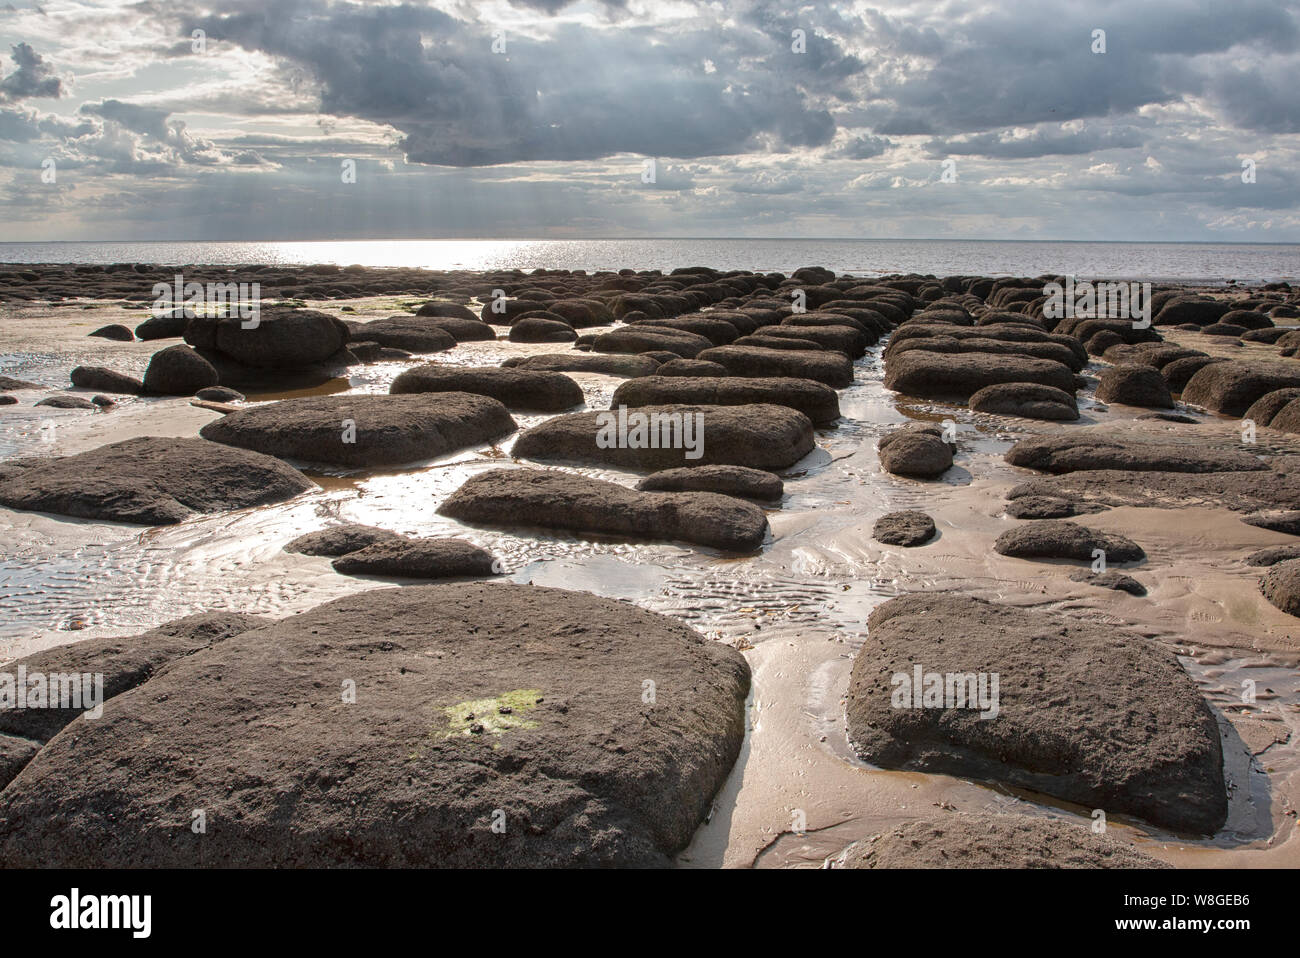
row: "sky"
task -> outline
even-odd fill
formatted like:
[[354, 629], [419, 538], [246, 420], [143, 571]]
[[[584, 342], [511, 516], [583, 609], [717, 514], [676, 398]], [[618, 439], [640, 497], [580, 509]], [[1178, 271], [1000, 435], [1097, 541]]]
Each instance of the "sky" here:
[[9, 241], [688, 237], [1039, 239], [1299, 242], [1300, 228], [1300, 4], [1293, 0], [1006, 0], [968, 3], [577, 0], [397, 3], [278, 0], [0, 1], [0, 239]]

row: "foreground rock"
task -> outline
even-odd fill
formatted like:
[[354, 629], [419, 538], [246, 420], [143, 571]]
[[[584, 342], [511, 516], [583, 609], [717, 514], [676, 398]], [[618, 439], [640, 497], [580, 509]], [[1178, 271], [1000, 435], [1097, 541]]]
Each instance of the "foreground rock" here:
[[704, 492], [637, 492], [615, 483], [550, 470], [500, 469], [473, 476], [438, 508], [439, 513], [461, 521], [514, 528], [541, 527], [584, 533], [599, 533], [653, 540], [678, 540], [736, 552], [753, 552], [760, 548], [767, 531], [767, 521], [761, 508], [733, 497]]
[[1142, 442], [1096, 436], [1075, 436], [1032, 437], [1018, 442], [1005, 454], [1005, 460], [1010, 464], [1049, 473], [1064, 473], [1082, 470], [1132, 470], [1201, 473], [1247, 471], [1267, 471], [1268, 465], [1256, 456], [1233, 448]]
[[1107, 563], [1140, 561], [1145, 558], [1145, 552], [1135, 542], [1122, 535], [1100, 532], [1069, 521], [1046, 519], [1010, 529], [998, 536], [993, 549], [1000, 554], [1020, 558], [1053, 558], [1093, 561], [1097, 549], [1103, 552]]
[[1115, 571], [1111, 571], [1095, 574], [1087, 570], [1080, 570], [1070, 575], [1071, 581], [1084, 583], [1098, 587], [1124, 592], [1137, 597], [1145, 596], [1148, 592], [1139, 581], [1128, 575]]
[[909, 821], [850, 846], [841, 857], [839, 867], [854, 869], [988, 869], [1093, 869], [1102, 868], [1139, 869], [1172, 867], [1104, 834], [1094, 834], [1090, 828], [1061, 820], [1012, 814], [1000, 815], [953, 813], [934, 820]]
[[394, 316], [363, 323], [347, 322], [350, 338], [360, 341], [373, 342], [382, 347], [398, 349], [414, 353], [430, 353], [446, 351], [455, 347], [459, 339], [452, 330], [447, 328], [449, 324], [454, 328], [461, 328], [469, 339], [495, 339], [495, 332], [487, 325], [476, 320], [452, 319], [417, 316]]
[[781, 499], [784, 493], [784, 484], [779, 476], [763, 470], [731, 465], [707, 465], [691, 468], [674, 468], [657, 472], [639, 481], [636, 488], [642, 491], [695, 491], [712, 492], [770, 502]]
[[[1037, 791], [1114, 814], [1131, 814], [1164, 828], [1209, 835], [1223, 826], [1227, 811], [1218, 726], [1204, 698], [1173, 655], [1138, 635], [1115, 628], [941, 593], [916, 593], [886, 602], [870, 615], [868, 639], [854, 661], [847, 710], [850, 741], [864, 760], [883, 767], [954, 775]], [[995, 674], [999, 676], [996, 717], [981, 719], [981, 707], [963, 707], [942, 697], [920, 708], [898, 676], [911, 680], [917, 665], [926, 673], [987, 675], [986, 693]]]
[[14, 391], [32, 389], [32, 390], [45, 389], [42, 385], [6, 376], [0, 375], [0, 391]]
[[635, 407], [681, 403], [701, 405], [728, 405], [773, 404], [787, 406], [804, 414], [815, 424], [821, 425], [831, 423], [840, 417], [837, 393], [830, 387], [812, 380], [781, 377], [755, 378], [737, 376], [685, 378], [651, 374], [619, 385], [611, 400], [609, 408], [614, 409], [621, 405]]
[[503, 367], [466, 367], [429, 364], [405, 371], [394, 380], [389, 389], [392, 394], [463, 392], [489, 396], [512, 408], [543, 411], [561, 411], [584, 403], [584, 393], [574, 380], [558, 372]]
[[935, 535], [936, 527], [932, 518], [924, 512], [908, 510], [889, 513], [879, 518], [873, 526], [872, 538], [885, 544], [912, 547], [922, 545], [927, 542]]
[[352, 466], [399, 465], [433, 458], [464, 448], [488, 443], [514, 432], [517, 426], [504, 405], [489, 397], [463, 393], [439, 393], [394, 396], [348, 395], [291, 399], [239, 410], [203, 426], [199, 434], [206, 439], [294, 460]]
[[814, 448], [812, 424], [805, 415], [785, 406], [756, 404], [736, 406], [662, 405], [602, 412], [581, 412], [555, 417], [524, 432], [512, 447], [514, 456], [539, 460], [606, 464], [637, 469], [661, 469], [715, 465], [737, 465], [766, 470], [787, 468]]
[[1078, 420], [1079, 414], [1076, 399], [1071, 393], [1050, 386], [1028, 383], [1001, 383], [981, 388], [970, 397], [967, 405], [973, 411], [991, 414], [1016, 416], [1043, 420], [1064, 421]]
[[0, 506], [79, 517], [156, 525], [178, 523], [198, 513], [210, 513], [282, 502], [316, 487], [296, 469], [272, 457], [199, 439], [139, 437], [64, 458], [29, 461], [0, 479]]
[[[108, 701], [103, 718], [48, 743], [7, 791], [0, 813], [0, 861], [9, 867], [486, 867], [663, 866], [690, 841], [740, 750], [750, 673], [741, 655], [666, 617], [588, 594], [509, 584], [412, 586], [353, 595], [233, 638], [179, 661], [141, 687]], [[195, 808], [205, 809], [209, 834], [194, 834], [188, 826]], [[643, 681], [651, 676], [660, 690], [652, 710], [642, 702]], [[341, 701], [343, 682], [355, 683], [355, 702]], [[493, 830], [496, 809], [506, 810], [506, 830]]]

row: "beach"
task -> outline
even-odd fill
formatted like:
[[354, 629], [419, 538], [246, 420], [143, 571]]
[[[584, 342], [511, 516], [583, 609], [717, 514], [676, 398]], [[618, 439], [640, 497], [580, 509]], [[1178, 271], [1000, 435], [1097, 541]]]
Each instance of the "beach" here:
[[[111, 406], [58, 409], [34, 404], [53, 395], [105, 395], [103, 387], [70, 388], [73, 367], [102, 367], [147, 384], [154, 354], [209, 335], [187, 321], [159, 339], [116, 341], [87, 334], [113, 324], [132, 329], [149, 317], [151, 285], [165, 270], [12, 266], [0, 269], [23, 294], [0, 305], [0, 374], [24, 382], [0, 410], [0, 494], [43, 458], [72, 457], [141, 437], [186, 440], [271, 404], [383, 397], [401, 374], [424, 367], [536, 369], [576, 381], [583, 403], [557, 412], [509, 406], [513, 425], [410, 460], [361, 438], [364, 461], [315, 462], [273, 451], [295, 424], [250, 422], [230, 444], [289, 463], [313, 488], [256, 506], [194, 511], [178, 521], [145, 523], [0, 505], [0, 659], [11, 664], [77, 643], [138, 634], [200, 612], [285, 619], [395, 585], [410, 593], [429, 578], [334, 571], [327, 557], [284, 551], [296, 537], [353, 522], [419, 540], [455, 538], [491, 555], [499, 574], [450, 580], [576, 591], [624, 602], [678, 622], [728, 653], [706, 667], [746, 671], [739, 713], [713, 698], [685, 708], [717, 708], [739, 723], [724, 739], [701, 739], [713, 776], [661, 767], [701, 811], [689, 828], [623, 823], [610, 828], [657, 835], [655, 853], [640, 851], [626, 863], [703, 867], [838, 867], [852, 848], [905, 826], [959, 816], [1062, 821], [1092, 833], [1101, 807], [1107, 839], [1175, 868], [1296, 867], [1300, 637], [1296, 618], [1263, 595], [1252, 553], [1296, 543], [1284, 521], [1249, 525], [1242, 515], [1298, 509], [1287, 484], [1265, 505], [1180, 487], [1119, 496], [1124, 485], [1063, 488], [1054, 501], [1090, 509], [1031, 521], [1007, 515], [1023, 483], [1074, 478], [1106, 464], [1033, 470], [1005, 460], [1017, 443], [1098, 440], [1123, 448], [1252, 456], [1251, 464], [1179, 468], [1177, 476], [1289, 472], [1300, 454], [1300, 434], [1263, 425], [1245, 442], [1243, 407], [1186, 400], [1197, 370], [1163, 404], [1098, 399], [1099, 388], [1131, 399], [1179, 359], [1300, 369], [1277, 342], [1212, 328], [1232, 310], [1266, 317], [1257, 330], [1300, 325], [1289, 285], [1155, 284], [1163, 306], [1212, 303], [1213, 321], [1161, 322], [1106, 346], [1042, 316], [1045, 279], [897, 276], [860, 279], [813, 268], [795, 273], [495, 272], [187, 268], [186, 280], [261, 282], [267, 328], [309, 312], [342, 327], [341, 348], [364, 341], [365, 326], [390, 317], [482, 315], [493, 337], [456, 339], [435, 350], [377, 343], [376, 357], [327, 368], [338, 355], [241, 372], [219, 336], [193, 348], [241, 399], [194, 402], [193, 392], [113, 394]], [[866, 621], [890, 600], [918, 593], [984, 601], [1009, 615], [1044, 615], [1176, 665], [1197, 698], [1157, 708], [1160, 733], [1185, 744], [1179, 709], [1201, 708], [1216, 732], [1226, 814], [1199, 831], [1131, 812], [1024, 786], [1016, 775], [945, 772], [933, 757], [879, 764], [845, 712], [871, 684], [858, 659], [879, 654]], [[839, 415], [815, 423], [777, 399], [751, 402], [738, 422], [708, 418], [726, 405], [695, 404], [723, 462], [671, 460], [682, 468], [746, 468], [764, 446], [744, 430], [769, 430], [773, 456], [759, 467], [783, 480], [777, 502], [701, 492], [643, 492], [624, 509], [641, 509], [647, 496], [715, 496], [745, 505], [734, 520], [709, 511], [686, 531], [730, 536], [759, 509], [766, 528], [757, 549], [735, 549], [572, 522], [463, 520], [440, 510], [472, 480], [534, 468], [631, 489], [663, 465], [646, 457], [518, 455], [520, 434], [547, 426], [538, 449], [588, 441], [580, 423], [561, 433], [561, 418], [614, 408], [615, 393], [645, 377], [671, 399], [671, 383], [807, 379], [834, 393]], [[941, 381], [925, 362], [977, 355], [996, 384], [1064, 382], [1078, 418], [1047, 419], [974, 409], [941, 390], [884, 384]], [[1002, 554], [998, 537], [1027, 525], [1066, 520], [1141, 545], [1142, 559], [1113, 565], [1141, 585], [1142, 595], [1088, 582], [1089, 559]], [[14, 856], [36, 813], [56, 805], [83, 826], [101, 813], [88, 799], [48, 794], [78, 723], [43, 741], [0, 794], [0, 855]], [[151, 835], [162, 827], [125, 796], [122, 808], [144, 835], [105, 848], [106, 861], [130, 851], [162, 864], [202, 864]], [[879, 440], [897, 431], [951, 463], [928, 476], [886, 470]], [[900, 510], [929, 515], [936, 531], [913, 547], [877, 541], [875, 523]], [[538, 362], [556, 356], [652, 357], [651, 375], [618, 375]], [[223, 654], [238, 669], [255, 632], [242, 632], [187, 657], [188, 681], [200, 682], [203, 655]], [[148, 689], [168, 672], [121, 693], [122, 723], [148, 722]], [[569, 863], [621, 864], [586, 837], [563, 844]], [[902, 350], [901, 329], [946, 342]], [[260, 778], [266, 789], [283, 788], [295, 774], [285, 768]], [[1282, 372], [1274, 389], [1254, 388], [1245, 406], [1291, 384]], [[1080, 355], [1075, 368], [1046, 356], [1051, 347]], [[226, 775], [212, 762], [197, 777], [210, 787]], [[144, 758], [149, 776], [163, 776], [162, 755]], [[789, 307], [794, 290], [808, 294], [807, 312]], [[695, 680], [712, 689], [723, 680], [701, 670]], [[1044, 736], [1031, 715], [1019, 735]], [[254, 741], [275, 742], [276, 719]], [[793, 429], [789, 455], [774, 437]], [[664, 363], [683, 363], [677, 376], [657, 372]], [[564, 486], [559, 498], [599, 492]], [[499, 742], [530, 735], [507, 728]]]

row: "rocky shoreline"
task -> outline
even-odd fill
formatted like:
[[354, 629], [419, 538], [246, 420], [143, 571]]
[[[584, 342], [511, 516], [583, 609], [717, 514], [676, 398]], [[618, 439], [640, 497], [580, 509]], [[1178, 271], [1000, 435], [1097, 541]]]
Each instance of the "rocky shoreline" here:
[[[1300, 695], [1262, 683], [1235, 690], [1198, 665], [1214, 639], [1173, 593], [1193, 548], [1211, 565], [1242, 564], [1221, 605], [1232, 626], [1223, 646], [1294, 670], [1300, 645], [1289, 625], [1300, 612], [1300, 488], [1292, 478], [1300, 459], [1300, 293], [1286, 286], [1153, 289], [1150, 325], [1128, 317], [1050, 316], [1048, 286], [1066, 277], [849, 277], [811, 266], [789, 275], [706, 269], [465, 273], [325, 267], [0, 266], [0, 323], [64, 322], [88, 309], [119, 320], [78, 334], [105, 358], [58, 368], [14, 363], [0, 379], [0, 416], [50, 416], [85, 427], [77, 446], [0, 458], [0, 513], [36, 513], [55, 539], [74, 520], [184, 529], [211, 516], [295, 508], [350, 471], [399, 475], [449, 534], [413, 535], [329, 516], [275, 547], [373, 587], [280, 618], [232, 608], [17, 655], [0, 672], [103, 674], [103, 717], [83, 721], [75, 708], [0, 708], [0, 862], [11, 865], [299, 866], [304, 865], [551, 866], [799, 863], [801, 854], [845, 867], [927, 867], [946, 840], [969, 866], [1145, 867], [1201, 849], [1295, 857], [1293, 796]], [[521, 582], [495, 529], [527, 544], [553, 537], [675, 548], [701, 588], [710, 570], [806, 564], [816, 521], [833, 554], [872, 549], [867, 565], [898, 570], [866, 604], [853, 639], [812, 614], [720, 637], [584, 587], [546, 588], [541, 560]], [[819, 783], [862, 781], [860, 814], [818, 823], [819, 800], [747, 794], [783, 765], [757, 730], [762, 704], [777, 696], [802, 703], [787, 719], [818, 758]], [[181, 273], [192, 283], [259, 283], [263, 302], [258, 320], [150, 311], [152, 286]], [[925, 674], [997, 677], [1000, 698], [989, 716], [946, 698], [897, 701], [898, 679], [923, 664]], [[902, 812], [872, 790], [917, 774], [968, 803], [959, 819], [947, 798]], [[1166, 527], [1206, 507], [1254, 549]], [[888, 391], [889, 416], [863, 415], [856, 390], [869, 381]], [[150, 409], [188, 418], [158, 436], [145, 431]], [[830, 447], [863, 464], [839, 474]], [[730, 615], [760, 600], [760, 588], [731, 602]], [[1100, 812], [1123, 828], [1081, 829]], [[1019, 808], [973, 798], [1016, 793]], [[449, 483], [420, 487], [448, 464]], [[1034, 843], [1060, 851], [1031, 862]]]

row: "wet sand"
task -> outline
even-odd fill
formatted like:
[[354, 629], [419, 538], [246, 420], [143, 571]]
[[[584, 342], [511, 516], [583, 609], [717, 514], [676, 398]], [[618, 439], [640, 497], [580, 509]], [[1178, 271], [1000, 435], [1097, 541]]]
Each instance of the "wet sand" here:
[[[1292, 538], [1243, 524], [1238, 514], [1219, 508], [1116, 508], [1075, 520], [1138, 540], [1150, 558], [1129, 572], [1150, 590], [1143, 599], [1069, 580], [1076, 564], [1015, 560], [992, 552], [992, 541], [1012, 522], [1003, 515], [1006, 492], [1032, 474], [1005, 464], [1001, 455], [1015, 439], [1071, 427], [969, 413], [964, 407], [902, 399], [883, 388], [879, 345], [857, 363], [857, 382], [840, 394], [844, 421], [817, 434], [818, 449], [786, 473], [786, 500], [768, 515], [774, 540], [759, 556], [738, 559], [675, 545], [599, 541], [550, 533], [504, 532], [467, 527], [435, 514], [434, 508], [469, 475], [508, 457], [512, 440], [405, 471], [310, 474], [322, 489], [280, 505], [203, 517], [155, 530], [0, 509], [0, 535], [10, 546], [0, 560], [0, 661], [89, 636], [129, 634], [197, 610], [232, 610], [284, 616], [348, 593], [392, 583], [336, 575], [325, 559], [285, 554], [282, 544], [334, 516], [418, 535], [456, 534], [500, 556], [512, 581], [588, 590], [681, 618], [711, 637], [742, 649], [754, 673], [745, 747], [707, 822], [678, 860], [690, 867], [818, 867], [848, 845], [902, 820], [959, 811], [1002, 810], [1088, 819], [1089, 810], [942, 776], [871, 769], [852, 755], [846, 740], [842, 701], [868, 613], [887, 598], [910, 590], [951, 590], [1133, 629], [1175, 650], [1220, 716], [1231, 801], [1228, 826], [1211, 840], [1189, 839], [1116, 818], [1110, 832], [1179, 867], [1296, 867], [1300, 858], [1295, 832], [1300, 711], [1300, 627], [1258, 594], [1259, 571], [1243, 564], [1248, 553]], [[158, 342], [116, 343], [85, 336], [111, 321], [134, 325], [142, 313], [105, 305], [93, 309], [0, 307], [0, 373], [63, 389], [69, 367], [87, 362], [139, 376]], [[218, 414], [180, 399], [125, 398], [106, 413], [31, 407], [40, 394], [23, 391], [19, 405], [0, 409], [0, 456], [70, 454], [133, 436], [190, 436]], [[879, 436], [899, 422], [949, 418], [959, 423], [958, 463], [938, 482], [919, 482], [883, 474], [874, 447]], [[1095, 406], [1090, 389], [1079, 393], [1083, 420], [1175, 441], [1238, 439], [1236, 420], [1202, 416], [1195, 427], [1134, 418], [1147, 410]], [[940, 536], [912, 550], [882, 545], [871, 538], [872, 525], [883, 512], [919, 508], [933, 516]], [[473, 365], [557, 347], [499, 342], [464, 344], [434, 361]], [[411, 362], [369, 364], [318, 391], [382, 392]], [[605, 408], [620, 379], [573, 373], [591, 408]], [[396, 312], [391, 297], [347, 302], [349, 319], [379, 318]], [[1215, 352], [1213, 337], [1162, 329], [1168, 340]], [[1300, 442], [1263, 430], [1259, 440], [1275, 451], [1300, 454]], [[1242, 679], [1255, 678], [1261, 691], [1255, 707], [1239, 706]], [[636, 475], [582, 468], [575, 472], [632, 484]], [[1248, 344], [1229, 354], [1274, 356], [1272, 347]], [[547, 417], [519, 415], [522, 428]], [[311, 303], [332, 312], [345, 302]]]

